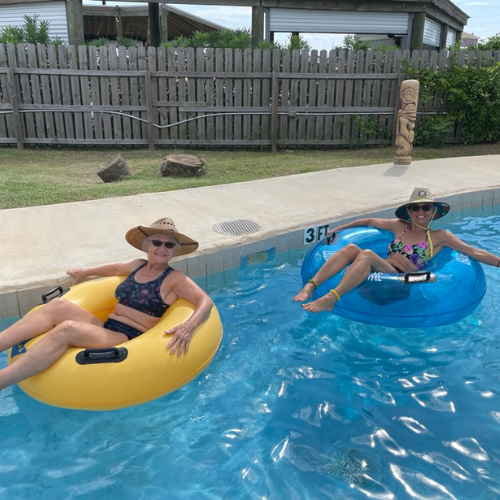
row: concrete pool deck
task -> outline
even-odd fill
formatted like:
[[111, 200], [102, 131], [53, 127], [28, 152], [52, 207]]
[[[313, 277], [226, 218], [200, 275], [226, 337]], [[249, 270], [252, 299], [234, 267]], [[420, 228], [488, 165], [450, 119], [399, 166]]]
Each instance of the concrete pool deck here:
[[[449, 201], [456, 210], [500, 203], [500, 155], [415, 161], [406, 167], [385, 164], [337, 169], [255, 181], [191, 189], [28, 208], [0, 210], [0, 225], [2, 229], [0, 277], [0, 319], [22, 315], [39, 302], [41, 294], [58, 284], [66, 286], [72, 282], [65, 274], [66, 268], [87, 267], [130, 260], [145, 255], [127, 244], [124, 237], [127, 230], [136, 225], [148, 225], [161, 217], [172, 217], [178, 229], [200, 242], [200, 249], [193, 254], [173, 260], [174, 266], [195, 278], [219, 272], [240, 265], [242, 259], [270, 249], [280, 252], [304, 246], [304, 228], [334, 223], [373, 213], [391, 217], [396, 207], [407, 201], [414, 187], [428, 187], [438, 199]], [[221, 234], [213, 230], [213, 225], [236, 220], [236, 227], [242, 227], [242, 221], [251, 221], [259, 226], [258, 231], [243, 235]]]

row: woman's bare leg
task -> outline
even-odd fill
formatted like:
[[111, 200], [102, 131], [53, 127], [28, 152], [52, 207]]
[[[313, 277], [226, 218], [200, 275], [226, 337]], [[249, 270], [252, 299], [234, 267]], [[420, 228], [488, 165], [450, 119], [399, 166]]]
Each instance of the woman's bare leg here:
[[[318, 284], [318, 286], [339, 272], [354, 261], [362, 251], [356, 244], [349, 244], [327, 259], [327, 260], [312, 279]], [[306, 283], [299, 293], [292, 299], [294, 301], [303, 302], [311, 298], [315, 289], [314, 283]]]
[[115, 346], [128, 340], [124, 334], [108, 330], [96, 325], [69, 320], [59, 324], [31, 347], [19, 359], [0, 371], [0, 391], [9, 386], [39, 373], [47, 369], [61, 357], [69, 347], [101, 348]]
[[77, 322], [86, 323], [102, 327], [103, 323], [92, 314], [81, 307], [63, 298], [57, 298], [26, 315], [18, 321], [0, 333], [0, 352], [16, 344], [34, 337], [52, 329], [56, 326], [67, 320], [73, 320]]
[[[358, 256], [347, 270], [339, 284], [336, 288], [336, 292], [341, 296], [353, 289], [365, 280], [372, 270], [388, 273], [396, 273], [394, 267], [371, 250], [362, 250]], [[310, 312], [332, 311], [338, 299], [334, 293], [328, 293], [313, 302], [301, 305], [304, 309]]]

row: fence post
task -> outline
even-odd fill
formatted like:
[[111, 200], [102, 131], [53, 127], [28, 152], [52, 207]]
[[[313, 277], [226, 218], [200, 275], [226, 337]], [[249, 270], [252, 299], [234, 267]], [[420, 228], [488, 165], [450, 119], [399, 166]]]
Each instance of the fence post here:
[[405, 77], [404, 73], [400, 73], [397, 81], [396, 98], [395, 100], [394, 115], [392, 135], [392, 144], [393, 148], [396, 144], [397, 124], [398, 113], [400, 104], [400, 97], [401, 87]]
[[149, 149], [154, 150], [155, 144], [154, 132], [153, 119], [153, 104], [152, 100], [151, 77], [151, 73], [148, 68], [145, 72], [145, 87], [146, 105], [147, 109], [146, 114], [148, 126], [147, 125], [148, 133], [148, 139]]
[[21, 118], [19, 111], [19, 102], [16, 82], [15, 75], [15, 70], [10, 67], [7, 71], [7, 78], [9, 91], [11, 102], [13, 116], [14, 126], [14, 130], [18, 149], [24, 149], [23, 130]]
[[277, 122], [278, 118], [277, 114], [278, 106], [279, 93], [278, 88], [278, 75], [276, 69], [273, 69], [272, 76], [272, 86], [271, 93], [272, 97], [271, 110], [271, 152], [276, 154], [277, 150]]

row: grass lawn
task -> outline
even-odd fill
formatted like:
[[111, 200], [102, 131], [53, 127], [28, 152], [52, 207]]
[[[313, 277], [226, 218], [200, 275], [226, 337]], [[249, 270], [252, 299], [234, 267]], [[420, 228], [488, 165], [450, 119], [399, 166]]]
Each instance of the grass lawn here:
[[[88, 200], [153, 192], [167, 191], [245, 181], [331, 169], [392, 162], [395, 154], [395, 147], [378, 148], [352, 149], [285, 150], [274, 154], [266, 151], [246, 150], [201, 150], [157, 149], [153, 151], [146, 149], [32, 149], [21, 150], [0, 147], [0, 209], [25, 207]], [[182, 153], [200, 156], [206, 162], [206, 175], [197, 178], [161, 177], [160, 166], [164, 157], [174, 153]], [[500, 154], [500, 144], [467, 146], [450, 146], [437, 149], [415, 148], [412, 153], [412, 160], [448, 158], [479, 155]], [[96, 173], [100, 166], [117, 153], [121, 154], [133, 173], [133, 177], [112, 183], [103, 183]]]

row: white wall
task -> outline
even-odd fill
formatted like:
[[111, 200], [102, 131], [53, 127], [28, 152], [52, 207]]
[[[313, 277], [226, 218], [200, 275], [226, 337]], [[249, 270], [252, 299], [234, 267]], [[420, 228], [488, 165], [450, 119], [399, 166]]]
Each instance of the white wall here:
[[14, 26], [21, 27], [25, 24], [24, 16], [30, 16], [39, 15], [38, 21], [49, 21], [49, 37], [54, 38], [58, 37], [68, 44], [68, 31], [66, 13], [66, 6], [65, 1], [55, 1], [53, 2], [45, 2], [24, 4], [6, 5], [0, 5], [0, 30], [8, 26]]

